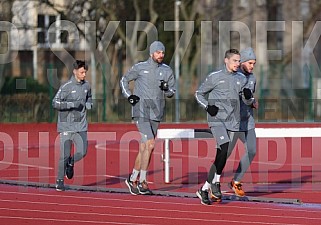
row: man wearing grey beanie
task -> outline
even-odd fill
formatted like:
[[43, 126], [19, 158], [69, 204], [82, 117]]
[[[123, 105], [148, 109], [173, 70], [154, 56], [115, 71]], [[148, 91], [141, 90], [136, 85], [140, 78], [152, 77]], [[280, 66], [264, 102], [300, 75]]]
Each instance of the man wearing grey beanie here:
[[[245, 155], [241, 159], [233, 179], [229, 184], [229, 187], [234, 191], [236, 195], [241, 197], [245, 196], [245, 192], [243, 190], [241, 181], [245, 173], [250, 166], [251, 163], [256, 154], [256, 144], [255, 121], [253, 115], [253, 109], [258, 109], [258, 104], [254, 99], [254, 102], [249, 106], [240, 101], [240, 132], [236, 132], [231, 135], [231, 141], [228, 149], [228, 153], [227, 157], [230, 156], [235, 146], [238, 139], [242, 141], [245, 146]], [[256, 63], [256, 57], [253, 49], [249, 47], [241, 51], [240, 64], [239, 72], [244, 74], [247, 80], [245, 87], [250, 89], [252, 91], [252, 95], [255, 91], [256, 79], [253, 73], [253, 70]]]
[[[141, 135], [140, 147], [135, 160], [134, 167], [130, 176], [125, 182], [128, 187], [131, 194], [134, 195], [143, 194], [148, 195], [152, 194], [148, 186], [146, 175], [150, 160], [151, 154], [153, 151], [155, 143], [155, 139], [160, 122], [163, 118], [165, 109], [165, 97], [171, 98], [175, 93], [175, 81], [172, 69], [167, 65], [163, 63], [165, 52], [165, 47], [161, 41], [154, 41], [150, 46], [149, 51], [150, 57], [146, 61], [135, 64], [122, 78], [120, 82], [121, 89], [124, 96], [132, 106], [132, 119], [135, 121], [137, 128]], [[134, 88], [132, 93], [129, 87], [129, 83], [134, 80]]]

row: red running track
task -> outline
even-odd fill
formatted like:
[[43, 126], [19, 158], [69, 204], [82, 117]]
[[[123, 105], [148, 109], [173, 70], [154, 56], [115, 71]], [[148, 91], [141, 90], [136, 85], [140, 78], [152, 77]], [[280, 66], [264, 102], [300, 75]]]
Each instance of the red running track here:
[[270, 224], [272, 225], [321, 224], [321, 208], [317, 207], [297, 205], [278, 205], [274, 204], [228, 201], [210, 206], [205, 206], [200, 204], [198, 199], [194, 198], [183, 198], [152, 196], [134, 196], [126, 194], [91, 192], [67, 191], [62, 193], [57, 192], [53, 189], [47, 189], [0, 185], [0, 220], [1, 224], [40, 224], [44, 225], [49, 224], [131, 224], [151, 225], [162, 224], [164, 225], [181, 224], [197, 225], [202, 224]]
[[[239, 223], [245, 224], [321, 224], [321, 194], [319, 190], [321, 185], [321, 155], [317, 144], [321, 141], [317, 138], [281, 138], [279, 139], [258, 139], [258, 153], [248, 173], [244, 178], [244, 186], [249, 196], [298, 199], [302, 200], [304, 204], [297, 205], [250, 202], [227, 201], [209, 207], [201, 205], [198, 198], [185, 198], [154, 196], [132, 196], [128, 194], [92, 192], [86, 192], [70, 190], [60, 193], [51, 188], [40, 188], [6, 185], [0, 185], [0, 224], [102, 224], [187, 224], [198, 224], [217, 221], [221, 224]], [[4, 184], [6, 180], [27, 184], [31, 182], [54, 185], [59, 153], [59, 141], [54, 124], [2, 124], [0, 128], [0, 176]], [[85, 159], [75, 165], [75, 179], [66, 182], [67, 185], [91, 188], [120, 188], [123, 193], [127, 191], [124, 181], [131, 169], [138, 147], [139, 134], [133, 124], [92, 124], [89, 128], [89, 151]], [[194, 193], [205, 180], [207, 171], [215, 154], [213, 140], [186, 140], [172, 142], [171, 163], [171, 184], [164, 184], [163, 167], [161, 160], [163, 145], [162, 141], [157, 141], [150, 168], [148, 178], [152, 189], [158, 191]], [[236, 151], [229, 160], [223, 176], [223, 191], [231, 192], [226, 185], [233, 175], [233, 171], [244, 148], [239, 144]], [[160, 126], [166, 128], [178, 127], [183, 128], [207, 128], [206, 124], [171, 124]]]

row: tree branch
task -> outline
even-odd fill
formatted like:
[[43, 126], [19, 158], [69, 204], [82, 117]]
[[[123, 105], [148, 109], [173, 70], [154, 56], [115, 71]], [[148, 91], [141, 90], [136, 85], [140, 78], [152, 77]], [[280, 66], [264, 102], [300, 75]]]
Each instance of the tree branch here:
[[[156, 23], [158, 16], [157, 12], [154, 9], [154, 0], [149, 0], [149, 13], [151, 18], [150, 19], [150, 23], [144, 28], [144, 32], [147, 33], [153, 28], [155, 23]], [[144, 38], [144, 34], [140, 34], [138, 40], [138, 46], [140, 47], [144, 44], [145, 40]]]

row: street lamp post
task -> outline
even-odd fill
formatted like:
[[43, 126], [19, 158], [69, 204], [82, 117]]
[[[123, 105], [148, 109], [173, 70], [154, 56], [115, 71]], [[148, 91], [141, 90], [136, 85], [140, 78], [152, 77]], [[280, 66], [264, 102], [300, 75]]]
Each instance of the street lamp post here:
[[[179, 122], [180, 120], [180, 114], [179, 95], [179, 81], [180, 65], [179, 46], [178, 46], [177, 50], [175, 53], [175, 74], [176, 84], [175, 103], [175, 122]], [[176, 0], [175, 3], [174, 7], [175, 11], [174, 10], [175, 18], [175, 46], [179, 45], [178, 44], [179, 38], [179, 7], [181, 3], [181, 1], [180, 0]]]

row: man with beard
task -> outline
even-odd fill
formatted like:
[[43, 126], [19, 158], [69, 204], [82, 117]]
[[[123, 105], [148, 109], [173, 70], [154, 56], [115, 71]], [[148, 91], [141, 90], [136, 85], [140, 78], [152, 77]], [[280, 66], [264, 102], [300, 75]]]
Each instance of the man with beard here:
[[[245, 196], [245, 192], [243, 190], [241, 181], [245, 173], [249, 167], [254, 158], [256, 154], [256, 143], [255, 122], [253, 113], [253, 109], [257, 109], [259, 104], [255, 101], [250, 105], [246, 105], [241, 100], [240, 105], [240, 113], [241, 117], [240, 126], [240, 132], [234, 133], [229, 145], [228, 153], [228, 157], [230, 156], [235, 146], [238, 139], [242, 141], [245, 146], [245, 153], [240, 161], [236, 171], [234, 177], [230, 183], [229, 182], [229, 187], [236, 193], [234, 194], [241, 197]], [[253, 94], [255, 91], [256, 79], [253, 73], [253, 70], [256, 63], [256, 55], [251, 47], [245, 49], [240, 52], [241, 56], [240, 61], [240, 67], [238, 71], [245, 75], [246, 79], [246, 83], [245, 87], [249, 88]]]
[[[175, 93], [175, 81], [172, 69], [167, 65], [163, 63], [165, 52], [165, 47], [161, 41], [154, 41], [150, 46], [149, 50], [150, 56], [146, 61], [135, 64], [121, 79], [120, 84], [122, 92], [132, 106], [132, 119], [135, 121], [137, 128], [141, 135], [140, 147], [135, 160], [134, 167], [130, 176], [125, 182], [128, 187], [130, 192], [132, 195], [143, 194], [148, 195], [152, 194], [148, 186], [147, 179], [147, 172], [150, 161], [151, 155], [153, 151], [155, 143], [155, 138], [157, 134], [157, 130], [161, 120], [163, 119], [165, 107], [165, 96], [171, 98]], [[132, 80], [134, 83], [134, 88], [132, 93], [129, 87], [129, 84]]]

